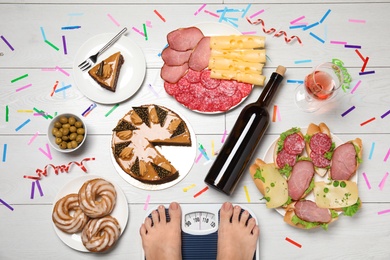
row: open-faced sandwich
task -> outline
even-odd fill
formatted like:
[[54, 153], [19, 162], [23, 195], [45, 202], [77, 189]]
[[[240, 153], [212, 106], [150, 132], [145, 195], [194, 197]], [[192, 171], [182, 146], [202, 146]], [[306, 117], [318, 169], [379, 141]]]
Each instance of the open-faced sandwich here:
[[332, 160], [329, 177], [334, 180], [350, 180], [351, 178], [356, 172], [359, 166], [362, 161], [362, 157], [363, 147], [362, 141], [359, 137], [355, 139], [347, 142], [339, 146], [335, 149], [333, 153]]

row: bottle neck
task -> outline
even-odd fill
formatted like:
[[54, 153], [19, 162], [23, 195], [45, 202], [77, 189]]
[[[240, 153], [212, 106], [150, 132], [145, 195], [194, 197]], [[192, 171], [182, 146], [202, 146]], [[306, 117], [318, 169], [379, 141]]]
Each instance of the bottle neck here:
[[284, 77], [281, 75], [275, 72], [273, 72], [268, 82], [264, 88], [260, 96], [256, 102], [258, 104], [263, 106], [268, 107], [272, 100], [280, 84]]

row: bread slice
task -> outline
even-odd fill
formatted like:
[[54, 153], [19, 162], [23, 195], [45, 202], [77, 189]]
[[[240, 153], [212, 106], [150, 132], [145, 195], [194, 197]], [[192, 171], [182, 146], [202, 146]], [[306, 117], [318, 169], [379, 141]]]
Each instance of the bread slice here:
[[120, 52], [116, 52], [93, 67], [88, 71], [89, 75], [102, 87], [110, 91], [115, 92], [122, 65], [124, 63], [124, 59]]

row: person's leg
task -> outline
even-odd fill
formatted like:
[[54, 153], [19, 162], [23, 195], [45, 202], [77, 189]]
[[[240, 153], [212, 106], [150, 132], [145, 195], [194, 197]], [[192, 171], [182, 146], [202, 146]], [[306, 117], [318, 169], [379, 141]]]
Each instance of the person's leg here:
[[239, 216], [242, 208], [238, 206], [233, 207], [230, 202], [225, 202], [222, 206], [220, 212], [220, 220], [218, 234], [217, 259], [220, 260], [252, 260], [257, 246], [257, 242], [259, 235], [259, 228], [254, 218], [250, 218], [246, 226], [249, 215], [248, 211], [243, 212], [240, 219]]
[[145, 220], [140, 229], [140, 233], [142, 240], [142, 244], [145, 254], [146, 260], [163, 260], [167, 259], [172, 260], [177, 260], [182, 259], [181, 248], [181, 209], [179, 204], [175, 202], [172, 202], [169, 207], [170, 222], [166, 222], [165, 206], [160, 205], [157, 210], [152, 212], [153, 226], [152, 221], [148, 216]]

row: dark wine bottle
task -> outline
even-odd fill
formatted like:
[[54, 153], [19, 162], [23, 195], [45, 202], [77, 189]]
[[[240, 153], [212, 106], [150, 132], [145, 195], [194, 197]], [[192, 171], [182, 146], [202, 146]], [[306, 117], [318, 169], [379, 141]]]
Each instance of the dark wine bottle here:
[[263, 90], [258, 100], [254, 103], [249, 104], [243, 108], [236, 122], [228, 136], [224, 144], [205, 178], [205, 182], [210, 186], [229, 195], [233, 193], [246, 168], [246, 167], [270, 123], [270, 116], [268, 111], [268, 107], [284, 77], [286, 68], [282, 66], [278, 66], [275, 73], [273, 72], [267, 84]]

